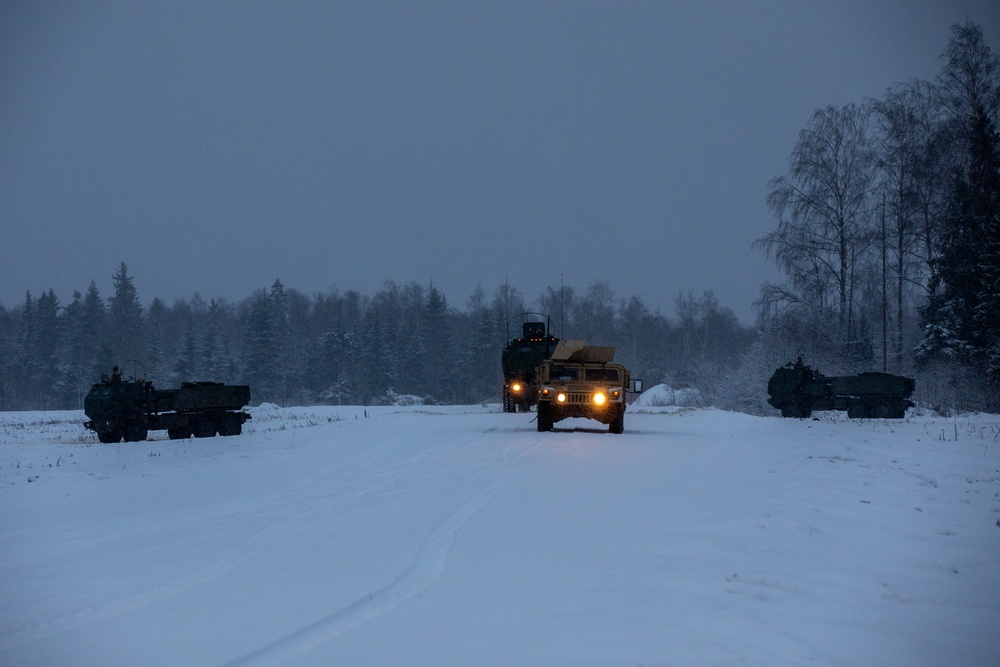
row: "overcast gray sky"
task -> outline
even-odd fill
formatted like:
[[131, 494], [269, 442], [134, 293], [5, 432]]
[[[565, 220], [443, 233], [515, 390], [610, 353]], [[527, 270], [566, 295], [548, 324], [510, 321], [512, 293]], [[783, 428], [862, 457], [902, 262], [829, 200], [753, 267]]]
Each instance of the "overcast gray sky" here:
[[796, 137], [816, 108], [861, 101], [909, 78], [935, 78], [954, 22], [979, 22], [992, 49], [1000, 51], [1000, 3], [973, 0], [875, 2], [271, 2], [45, 2], [9, 0], [0, 5], [0, 304], [18, 307], [25, 295], [53, 288], [64, 305], [93, 278], [106, 297], [119, 262], [127, 262], [143, 301], [193, 296], [241, 299], [276, 279], [309, 295], [332, 288], [374, 294], [385, 281], [433, 283], [459, 308], [479, 283], [490, 293], [507, 280], [531, 299], [562, 279], [582, 292], [595, 280], [608, 280], [620, 298], [636, 294], [669, 316], [678, 292], [711, 290], [749, 324], [760, 284], [779, 274], [751, 244], [777, 224], [765, 205], [767, 180], [785, 172]]

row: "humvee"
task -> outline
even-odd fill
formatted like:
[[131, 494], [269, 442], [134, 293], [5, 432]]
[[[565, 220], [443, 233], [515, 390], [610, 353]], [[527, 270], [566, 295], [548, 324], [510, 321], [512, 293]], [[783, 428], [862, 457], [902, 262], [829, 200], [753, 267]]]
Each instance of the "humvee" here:
[[631, 380], [629, 371], [620, 364], [612, 363], [615, 348], [606, 346], [589, 346], [582, 340], [561, 340], [550, 358], [545, 360], [535, 370], [535, 383], [537, 387], [537, 431], [552, 431], [554, 423], [570, 417], [585, 417], [607, 425], [611, 433], [620, 434], [624, 432], [625, 392], [642, 392], [642, 380]]

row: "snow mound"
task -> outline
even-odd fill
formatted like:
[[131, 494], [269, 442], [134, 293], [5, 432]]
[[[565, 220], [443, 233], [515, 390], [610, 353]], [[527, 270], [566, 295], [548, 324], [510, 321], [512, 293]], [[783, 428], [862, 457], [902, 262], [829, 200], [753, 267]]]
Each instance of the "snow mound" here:
[[690, 388], [674, 389], [666, 384], [659, 384], [642, 393], [632, 404], [635, 407], [665, 407], [669, 406], [690, 407], [700, 405], [702, 398], [701, 392], [696, 389]]
[[425, 399], [419, 396], [408, 394], [399, 394], [390, 389], [386, 392], [385, 399], [385, 404], [398, 407], [419, 406], [425, 405]]

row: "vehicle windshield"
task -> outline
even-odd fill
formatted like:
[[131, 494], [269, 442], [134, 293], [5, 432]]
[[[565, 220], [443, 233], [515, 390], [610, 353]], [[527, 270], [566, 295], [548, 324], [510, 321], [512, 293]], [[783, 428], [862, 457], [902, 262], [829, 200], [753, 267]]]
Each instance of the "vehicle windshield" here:
[[586, 378], [588, 381], [599, 382], [610, 382], [614, 383], [619, 381], [619, 372], [617, 369], [607, 368], [588, 368], [586, 371]]
[[580, 369], [562, 366], [554, 365], [549, 368], [549, 380], [553, 382], [566, 381], [574, 381], [579, 379], [579, 370]]

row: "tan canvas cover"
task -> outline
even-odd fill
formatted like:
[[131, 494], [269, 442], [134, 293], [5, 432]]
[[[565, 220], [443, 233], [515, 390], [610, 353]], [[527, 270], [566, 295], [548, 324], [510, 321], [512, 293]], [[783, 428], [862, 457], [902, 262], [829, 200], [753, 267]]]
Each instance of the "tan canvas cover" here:
[[587, 346], [585, 340], [568, 340], [564, 339], [559, 342], [551, 358], [555, 360], [588, 362], [597, 363], [609, 363], [613, 361], [615, 348], [611, 346]]

